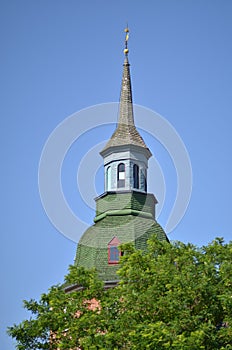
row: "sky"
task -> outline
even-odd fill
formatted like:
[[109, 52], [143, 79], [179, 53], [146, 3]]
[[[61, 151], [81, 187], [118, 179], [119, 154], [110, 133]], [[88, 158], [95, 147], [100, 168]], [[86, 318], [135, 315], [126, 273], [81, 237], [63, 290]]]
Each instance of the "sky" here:
[[[30, 315], [23, 309], [23, 299], [37, 298], [53, 285], [62, 282], [69, 265], [73, 263], [77, 244], [57, 229], [50, 221], [42, 204], [38, 182], [38, 173], [42, 151], [51, 133], [71, 115], [90, 107], [119, 101], [123, 59], [124, 29], [128, 22], [130, 30], [129, 49], [134, 103], [156, 112], [172, 125], [185, 145], [191, 164], [193, 177], [191, 198], [184, 216], [175, 229], [168, 233], [169, 239], [190, 242], [199, 246], [207, 244], [217, 236], [223, 237], [227, 243], [231, 238], [231, 151], [232, 147], [231, 128], [232, 74], [232, 2], [228, 0], [161, 0], [129, 1], [29, 0], [2, 0], [0, 4], [1, 50], [0, 60], [1, 80], [0, 84], [1, 102], [0, 106], [1, 140], [1, 207], [0, 264], [1, 268], [0, 329], [0, 349], [14, 350], [14, 341], [6, 335], [6, 327], [18, 323]], [[105, 190], [100, 155], [95, 171], [92, 163], [91, 149], [103, 146], [114, 130], [115, 124], [100, 125], [96, 119], [94, 128], [88, 130], [68, 148], [62, 166], [61, 181], [65, 198], [73, 213], [88, 225], [92, 225], [94, 216], [92, 187], [98, 196]], [[160, 178], [165, 180], [166, 192], [158, 220], [164, 228], [175, 201], [177, 189], [176, 169], [169, 152], [176, 152], [175, 147], [168, 151], [161, 142], [149, 134], [149, 122], [141, 133], [154, 156], [150, 163], [153, 170], [149, 176], [148, 188], [159, 198], [162, 194]], [[79, 124], [80, 130], [86, 122], [85, 114], [80, 113]], [[77, 181], [77, 172], [82, 165], [82, 184]], [[116, 122], [118, 113], [112, 113], [111, 120]], [[89, 198], [81, 199], [80, 191]], [[185, 176], [186, 169], [183, 163], [182, 172]], [[81, 228], [76, 237], [82, 235]]]

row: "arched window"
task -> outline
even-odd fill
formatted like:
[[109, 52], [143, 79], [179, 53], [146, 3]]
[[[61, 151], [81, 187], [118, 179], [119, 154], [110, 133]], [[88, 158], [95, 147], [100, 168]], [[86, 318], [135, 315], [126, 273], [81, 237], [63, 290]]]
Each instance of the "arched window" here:
[[136, 164], [134, 164], [133, 167], [133, 187], [137, 189], [139, 189], [139, 166]]
[[118, 248], [118, 244], [119, 246], [120, 242], [117, 237], [115, 237], [109, 242], [108, 247], [108, 263], [111, 264], [118, 264], [121, 254], [120, 250]]
[[117, 187], [120, 188], [125, 187], [125, 165], [124, 163], [120, 163], [118, 166], [117, 173]]
[[109, 165], [106, 171], [106, 190], [109, 191], [111, 190], [111, 168]]

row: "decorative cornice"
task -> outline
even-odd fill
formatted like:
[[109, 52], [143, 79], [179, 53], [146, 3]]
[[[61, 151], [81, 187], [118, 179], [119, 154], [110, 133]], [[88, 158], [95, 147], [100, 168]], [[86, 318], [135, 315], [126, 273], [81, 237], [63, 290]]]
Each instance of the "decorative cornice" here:
[[108, 211], [99, 215], [94, 218], [94, 221], [95, 223], [103, 219], [107, 216], [116, 216], [131, 215], [138, 216], [151, 219], [154, 219], [154, 216], [150, 213], [140, 211], [131, 209], [124, 209], [120, 210], [116, 210]]

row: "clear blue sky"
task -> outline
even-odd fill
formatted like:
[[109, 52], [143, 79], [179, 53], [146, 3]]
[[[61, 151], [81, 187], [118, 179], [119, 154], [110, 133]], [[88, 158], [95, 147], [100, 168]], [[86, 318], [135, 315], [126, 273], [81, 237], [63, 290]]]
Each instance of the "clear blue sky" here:
[[[199, 245], [206, 244], [217, 236], [223, 236], [227, 242], [231, 239], [231, 160], [232, 140], [231, 136], [232, 66], [232, 0], [183, 0], [129, 1], [29, 0], [2, 0], [0, 5], [1, 65], [1, 102], [0, 106], [1, 138], [1, 244], [1, 286], [0, 311], [1, 319], [0, 348], [6, 350], [14, 349], [13, 341], [5, 335], [6, 326], [19, 322], [28, 315], [22, 308], [22, 299], [37, 298], [52, 285], [62, 281], [68, 266], [74, 259], [76, 244], [59, 233], [49, 221], [41, 204], [38, 187], [38, 165], [43, 146], [53, 129], [72, 113], [95, 104], [118, 101], [122, 74], [124, 29], [128, 21], [131, 32], [129, 47], [134, 101], [159, 113], [173, 125], [186, 145], [191, 160], [193, 172], [193, 191], [188, 209], [181, 223], [169, 234], [169, 238]], [[71, 209], [91, 225], [94, 214], [78, 197], [76, 186], [76, 172], [79, 153], [110, 136], [114, 128], [108, 128], [94, 136], [86, 137], [81, 146], [75, 145], [67, 159], [63, 183]], [[174, 197], [174, 181], [170, 180], [175, 174], [163, 149], [159, 143], [150, 146], [148, 137], [147, 142], [160, 163], [167, 181], [167, 198], [158, 222], [164, 225]], [[103, 180], [101, 170], [97, 177], [97, 192], [103, 192]]]

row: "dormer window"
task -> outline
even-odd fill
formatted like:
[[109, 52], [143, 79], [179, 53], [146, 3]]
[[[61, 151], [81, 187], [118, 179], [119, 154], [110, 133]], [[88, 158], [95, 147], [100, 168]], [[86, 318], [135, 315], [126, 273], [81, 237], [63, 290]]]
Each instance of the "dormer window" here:
[[120, 249], [119, 251], [118, 247], [120, 243], [120, 242], [117, 237], [115, 237], [109, 242], [108, 247], [108, 263], [111, 264], [118, 264], [121, 254]]
[[118, 166], [117, 173], [117, 186], [118, 188], [122, 188], [125, 187], [125, 165], [124, 163], [120, 163]]
[[133, 186], [135, 189], [139, 189], [139, 166], [136, 164], [134, 164], [133, 167]]

